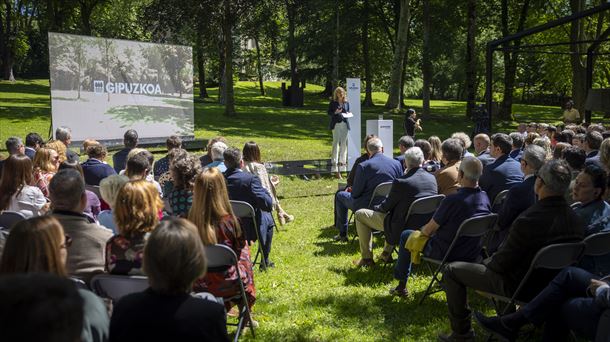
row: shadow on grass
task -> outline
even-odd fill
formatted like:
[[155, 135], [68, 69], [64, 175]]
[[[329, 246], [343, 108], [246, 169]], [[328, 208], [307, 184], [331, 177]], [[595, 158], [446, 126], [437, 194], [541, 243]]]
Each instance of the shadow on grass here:
[[321, 229], [314, 244], [316, 246], [320, 248], [314, 252], [314, 256], [326, 256], [349, 255], [353, 254], [358, 248], [358, 245], [355, 243], [351, 243], [351, 238], [349, 243], [333, 241], [333, 237], [339, 233], [333, 226], [329, 226]]
[[50, 91], [48, 82], [45, 84], [40, 84], [39, 82], [31, 81], [20, 81], [17, 83], [13, 84], [9, 82], [0, 82], [0, 93], [19, 93], [39, 95], [50, 95]]

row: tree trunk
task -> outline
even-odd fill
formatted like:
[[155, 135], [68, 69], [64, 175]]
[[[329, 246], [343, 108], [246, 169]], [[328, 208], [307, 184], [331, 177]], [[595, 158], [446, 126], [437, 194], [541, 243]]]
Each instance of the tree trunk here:
[[219, 104], [225, 105], [225, 94], [224, 90], [225, 86], [224, 87], [225, 78], [224, 80], [225, 70], [225, 39], [221, 33], [221, 38], [219, 41], [219, 68], [218, 72], [219, 74], [218, 79], [219, 85], [218, 94], [218, 98]]
[[86, 0], [79, 1], [80, 5], [80, 13], [82, 28], [81, 32], [85, 35], [90, 36], [92, 32], [91, 25], [91, 15], [93, 10], [96, 5], [96, 2], [94, 2], [89, 5]]
[[408, 42], [408, 33], [409, 29], [408, 24], [410, 16], [409, 0], [400, 0], [401, 7], [400, 10], [400, 16], [396, 40], [396, 45], [394, 53], [390, 83], [389, 94], [385, 107], [389, 109], [400, 109], [400, 96], [404, 61]]
[[5, 1], [5, 20], [4, 33], [0, 39], [2, 39], [4, 48], [3, 47], [2, 64], [2, 78], [5, 80], [9, 80], [11, 76], [13, 63], [12, 48], [10, 41], [10, 38], [13, 33], [12, 30], [11, 13], [12, 15], [11, 3], [13, 2]]
[[261, 56], [259, 43], [258, 34], [257, 34], [254, 40], [255, 40], [255, 44], [257, 57], [257, 69], [259, 81], [259, 85], [260, 91], [261, 96], [265, 96], [265, 93], [262, 68]]
[[225, 101], [225, 105], [224, 116], [236, 116], [234, 99], [233, 76], [233, 45], [232, 36], [233, 16], [231, 12], [230, 0], [224, 0], [223, 27], [224, 43], [224, 57], [225, 61], [224, 76], [224, 85], [223, 90]]
[[335, 0], [335, 31], [333, 56], [332, 69], [332, 84], [334, 90], [339, 84], [339, 48], [340, 36], [339, 34], [340, 30], [339, 23], [340, 25], [339, 18], [340, 18], [339, 13], [339, 0]]
[[365, 79], [365, 96], [364, 101], [362, 105], [365, 107], [373, 107], [374, 105], [372, 98], [372, 75], [370, 59], [369, 46], [369, 32], [368, 28], [369, 24], [369, 0], [364, 0], [363, 9], [363, 17], [362, 36], [363, 58], [364, 69]]
[[422, 60], [422, 74], [423, 78], [422, 101], [422, 118], [426, 119], [430, 117], [430, 87], [432, 79], [432, 67], [430, 47], [430, 0], [423, 0], [423, 37]]
[[466, 99], [467, 103], [466, 114], [467, 118], [472, 118], [474, 113], [476, 102], [476, 71], [477, 63], [476, 42], [477, 26], [476, 21], [477, 17], [476, 8], [476, 0], [468, 0], [467, 7], [467, 34], [466, 57]]
[[288, 38], [288, 51], [290, 63], [291, 83], [290, 87], [298, 87], [300, 82], [297, 67], [297, 56], [296, 52], [295, 31], [295, 16], [296, 16], [294, 4], [291, 3], [287, 0], [286, 3], [287, 8], [288, 26], [289, 35]]
[[[586, 81], [586, 68], [585, 57], [579, 54], [585, 52], [587, 48], [583, 43], [579, 44], [571, 44], [570, 47], [570, 61], [572, 69], [572, 98], [574, 102], [574, 108], [578, 109], [581, 113], [581, 115], [584, 115], [584, 107], [586, 99], [587, 90]], [[582, 19], [577, 21], [572, 22], [570, 28], [570, 42], [585, 40], [585, 20]], [[570, 6], [573, 14], [583, 10], [585, 5], [585, 0], [570, 0]]]
[[328, 97], [332, 97], [333, 93], [333, 86], [332, 82], [331, 77], [327, 77], [326, 79], [325, 86], [324, 90], [321, 93], [322, 96]]
[[199, 86], [199, 97], [203, 99], [204, 98], [208, 98], [209, 96], [207, 92], [205, 76], [205, 62], [203, 42], [203, 35], [202, 33], [203, 27], [199, 26], [197, 29], [196, 44], [197, 66], [198, 70]]

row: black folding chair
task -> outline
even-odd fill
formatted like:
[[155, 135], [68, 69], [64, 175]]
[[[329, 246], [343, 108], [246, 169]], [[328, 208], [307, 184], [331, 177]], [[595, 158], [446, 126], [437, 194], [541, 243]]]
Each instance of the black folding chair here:
[[583, 240], [585, 247], [584, 256], [602, 256], [610, 253], [610, 231], [605, 232], [601, 232], [593, 234], [587, 237]]
[[213, 245], [208, 245], [204, 246], [208, 264], [208, 269], [226, 269], [233, 266], [236, 270], [237, 274], [237, 279], [240, 286], [240, 290], [239, 294], [229, 298], [223, 298], [224, 302], [229, 302], [239, 300], [241, 303], [239, 310], [238, 323], [227, 323], [227, 325], [236, 326], [237, 328], [235, 335], [234, 341], [238, 341], [240, 335], [245, 323], [246, 318], [250, 324], [250, 329], [253, 337], [255, 337], [254, 327], [251, 316], [245, 291], [238, 264], [238, 257], [232, 249], [224, 245], [218, 244]]
[[263, 270], [267, 268], [267, 267], [263, 250], [262, 242], [260, 238], [259, 227], [258, 223], [256, 219], [256, 214], [254, 209], [249, 203], [241, 201], [231, 200], [230, 202], [235, 215], [241, 219], [248, 218], [252, 220], [257, 239], [258, 249], [252, 264], [256, 264], [260, 254], [261, 258], [260, 264]]
[[[463, 237], [479, 238], [492, 228], [497, 220], [498, 214], [489, 214], [487, 215], [479, 216], [468, 219], [462, 222], [454, 238], [442, 260], [439, 260], [423, 256], [422, 259], [426, 262], [430, 272], [432, 273], [432, 278], [426, 290], [419, 301], [420, 306], [422, 304], [426, 297], [433, 293], [439, 292], [440, 290], [432, 291], [432, 287], [436, 281], [440, 285], [441, 280], [438, 276], [441, 270], [447, 262], [447, 260], [458, 240]], [[436, 269], [433, 271], [430, 264], [434, 264], [437, 265]]]
[[[491, 298], [498, 314], [501, 315], [508, 313], [508, 309], [514, 304], [525, 305], [525, 302], [517, 300], [517, 298], [529, 279], [531, 275], [535, 270], [539, 269], [560, 270], [577, 262], [583, 254], [585, 250], [585, 242], [574, 242], [572, 243], [564, 243], [552, 244], [542, 248], [537, 252], [532, 261], [529, 268], [511, 297], [480, 291], [476, 291], [485, 296]], [[496, 301], [508, 303], [501, 312]]]
[[498, 213], [502, 207], [507, 197], [509, 191], [510, 190], [506, 189], [497, 194], [493, 201], [492, 207], [492, 212], [494, 213]]
[[149, 285], [147, 277], [143, 276], [112, 275], [110, 274], [98, 274], [91, 279], [90, 286], [91, 290], [99, 296], [103, 298], [109, 298], [115, 303], [121, 298], [126, 295], [133, 293], [141, 292], [147, 289]]
[[19, 212], [13, 211], [4, 211], [0, 213], [0, 228], [3, 228], [8, 231], [17, 223], [26, 219], [25, 215]]
[[[386, 197], [389, 195], [391, 188], [393, 182], [385, 182], [377, 185], [374, 190], [370, 200], [367, 207], [368, 209], [372, 209], [373, 204], [375, 200], [376, 199], [380, 197]], [[352, 211], [348, 220], [348, 227], [350, 226], [353, 221], [354, 212]], [[357, 236], [357, 232], [355, 232], [352, 241], [353, 242]]]
[[441, 194], [437, 195], [429, 196], [420, 198], [412, 202], [405, 216], [405, 227], [411, 227], [414, 219], [414, 215], [428, 215], [431, 217], [435, 212], [446, 195]]

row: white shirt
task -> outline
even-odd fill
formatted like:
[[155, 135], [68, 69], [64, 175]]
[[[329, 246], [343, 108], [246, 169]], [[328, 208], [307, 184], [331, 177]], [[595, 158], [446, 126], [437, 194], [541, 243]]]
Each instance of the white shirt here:
[[40, 211], [44, 206], [47, 202], [42, 192], [37, 186], [24, 185], [20, 192], [12, 197], [7, 210], [11, 211], [15, 211], [19, 212], [23, 214], [28, 218], [40, 215]]

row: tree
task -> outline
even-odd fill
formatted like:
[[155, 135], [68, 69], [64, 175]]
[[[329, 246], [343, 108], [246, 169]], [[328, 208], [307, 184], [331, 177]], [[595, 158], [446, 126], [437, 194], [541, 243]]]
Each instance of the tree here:
[[423, 118], [429, 118], [430, 114], [430, 90], [432, 74], [432, 66], [430, 46], [430, 36], [431, 32], [430, 23], [430, 0], [423, 0], [423, 38], [422, 61], [422, 74], [423, 78], [422, 101], [422, 108], [423, 106], [422, 114]]
[[362, 105], [365, 107], [370, 107], [374, 106], [372, 98], [372, 74], [370, 58], [369, 45], [369, 13], [370, 9], [369, 4], [369, 0], [364, 0], [362, 10], [362, 49], [364, 69], [365, 81], [365, 97]]
[[409, 0], [400, 0], [400, 16], [396, 39], [389, 89], [388, 99], [385, 105], [386, 108], [400, 110], [401, 106], [400, 99], [401, 85], [405, 56], [408, 43], [408, 34], [409, 28], [408, 24], [410, 17], [410, 13]]
[[465, 57], [466, 67], [466, 99], [467, 103], [466, 108], [466, 115], [468, 118], [472, 118], [475, 107], [476, 93], [476, 86], [477, 78], [476, 74], [477, 60], [476, 47], [477, 21], [476, 0], [467, 0], [467, 28], [466, 51]]

